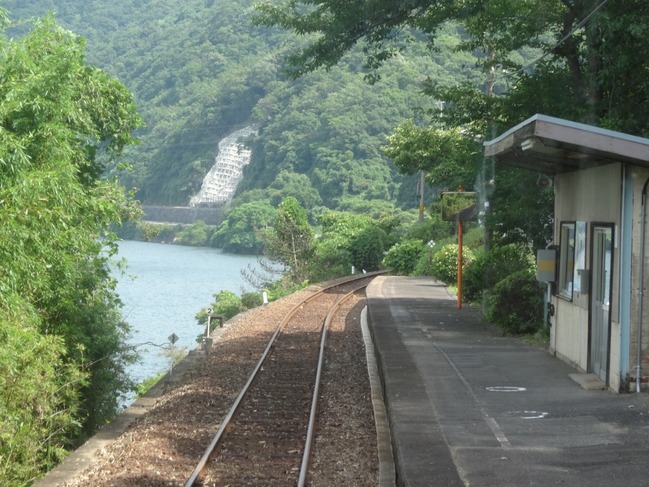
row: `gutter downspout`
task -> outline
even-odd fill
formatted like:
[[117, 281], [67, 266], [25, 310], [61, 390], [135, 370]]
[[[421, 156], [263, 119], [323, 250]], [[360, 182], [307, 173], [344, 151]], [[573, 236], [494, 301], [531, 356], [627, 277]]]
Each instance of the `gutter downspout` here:
[[[622, 186], [622, 204], [620, 242], [621, 251], [620, 255], [619, 278], [619, 293], [620, 333], [620, 384], [626, 384], [635, 368], [631, 363], [632, 350], [630, 333], [632, 320], [632, 311], [631, 304], [633, 292], [632, 287], [632, 275], [635, 275], [635, 269], [633, 265], [633, 254], [634, 190], [636, 179], [636, 173], [627, 166], [623, 164], [622, 175], [624, 182]], [[627, 392], [632, 392], [630, 385]]]
[[649, 183], [649, 179], [647, 179], [643, 187], [641, 200], [640, 255], [639, 289], [638, 290], [639, 297], [638, 314], [638, 328], [637, 351], [636, 382], [636, 393], [641, 392], [641, 377], [642, 345], [642, 331], [643, 325], [642, 321], [643, 315], [644, 285], [644, 276], [645, 240], [646, 212], [646, 202], [647, 190]]

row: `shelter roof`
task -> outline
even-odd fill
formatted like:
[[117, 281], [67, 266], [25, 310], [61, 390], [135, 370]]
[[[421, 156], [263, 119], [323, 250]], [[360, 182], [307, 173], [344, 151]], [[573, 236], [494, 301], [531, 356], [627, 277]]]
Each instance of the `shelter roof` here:
[[649, 167], [649, 139], [557, 118], [536, 114], [494, 139], [484, 143], [485, 156], [494, 156], [496, 161], [544, 173], [554, 174], [579, 170], [616, 162], [624, 162]]

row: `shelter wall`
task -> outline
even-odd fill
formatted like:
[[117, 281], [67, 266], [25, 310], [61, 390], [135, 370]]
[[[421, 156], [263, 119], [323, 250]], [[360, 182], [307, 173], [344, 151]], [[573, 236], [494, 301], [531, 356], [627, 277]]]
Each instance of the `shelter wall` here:
[[[641, 296], [639, 291], [642, 290], [643, 298], [642, 315], [641, 319], [642, 327], [641, 364], [642, 388], [646, 389], [649, 376], [649, 295], [647, 291], [649, 287], [649, 230], [649, 224], [645, 228], [645, 248], [643, 261], [641, 261], [641, 254], [640, 250], [642, 225], [641, 226], [642, 212], [642, 190], [649, 177], [649, 168], [632, 167], [633, 187], [633, 227], [631, 267], [630, 328], [628, 349], [630, 374], [635, 380], [637, 361], [640, 300]], [[640, 284], [640, 273], [641, 265], [644, 270], [643, 282]]]
[[555, 298], [555, 309], [554, 324], [551, 330], [551, 345], [556, 355], [572, 366], [582, 371], [587, 371], [588, 363], [587, 347], [584, 346], [588, 339], [588, 311], [565, 300]]
[[[620, 339], [619, 300], [615, 290], [619, 289], [619, 267], [618, 236], [621, 213], [623, 164], [616, 163], [584, 170], [555, 175], [555, 244], [559, 245], [560, 225], [565, 222], [586, 222], [585, 268], [590, 270], [590, 261], [592, 224], [612, 224], [614, 229], [613, 274], [611, 304], [611, 321], [609, 387], [618, 391], [620, 384]], [[589, 314], [590, 298], [588, 289], [582, 289], [581, 292], [573, 291], [571, 300], [556, 296], [552, 298], [555, 311], [551, 333], [551, 346], [558, 357], [584, 371], [588, 371], [589, 361]]]

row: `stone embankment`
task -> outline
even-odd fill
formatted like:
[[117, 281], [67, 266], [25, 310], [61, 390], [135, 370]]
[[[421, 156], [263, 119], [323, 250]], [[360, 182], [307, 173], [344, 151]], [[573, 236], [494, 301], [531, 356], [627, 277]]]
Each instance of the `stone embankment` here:
[[223, 211], [221, 207], [188, 207], [176, 206], [172, 207], [166, 206], [143, 206], [143, 220], [148, 222], [186, 224], [191, 224], [199, 220], [203, 221], [206, 225], [220, 225]]

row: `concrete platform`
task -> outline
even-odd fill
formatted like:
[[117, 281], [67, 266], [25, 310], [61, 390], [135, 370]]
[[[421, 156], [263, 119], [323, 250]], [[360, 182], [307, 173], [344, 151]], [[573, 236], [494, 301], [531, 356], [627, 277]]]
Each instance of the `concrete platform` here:
[[578, 384], [585, 390], [602, 390], [606, 388], [605, 384], [596, 374], [590, 373], [589, 374], [583, 373], [572, 373], [574, 374], [569, 374], [570, 378]]
[[611, 486], [621, 482], [629, 486], [647, 485], [649, 449], [649, 395], [645, 393], [619, 395], [600, 388], [581, 388], [570, 376], [577, 373], [586, 385], [589, 379], [538, 347], [531, 346], [518, 339], [502, 336], [497, 328], [481, 320], [477, 313], [467, 307], [458, 311], [456, 298], [449, 295], [445, 287], [429, 278], [388, 277], [380, 276], [367, 288], [369, 327], [377, 359], [394, 459], [395, 483], [400, 486], [523, 486], [530, 485]]

